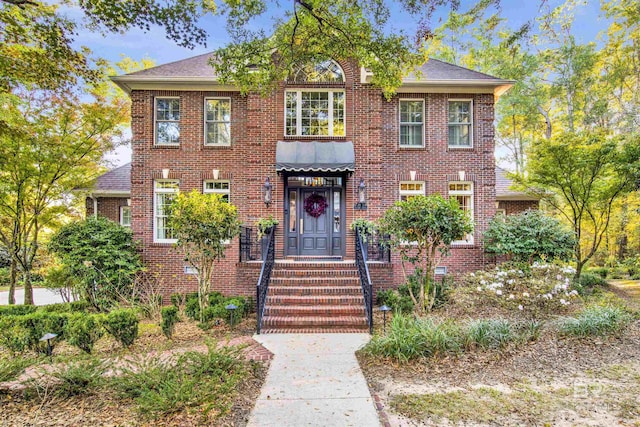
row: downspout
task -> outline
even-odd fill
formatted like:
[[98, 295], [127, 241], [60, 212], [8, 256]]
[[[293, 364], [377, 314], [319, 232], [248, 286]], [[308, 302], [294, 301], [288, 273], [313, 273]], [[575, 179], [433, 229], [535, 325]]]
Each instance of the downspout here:
[[94, 219], [97, 219], [98, 217], [98, 201], [96, 197], [92, 194], [88, 196], [93, 200], [93, 211]]

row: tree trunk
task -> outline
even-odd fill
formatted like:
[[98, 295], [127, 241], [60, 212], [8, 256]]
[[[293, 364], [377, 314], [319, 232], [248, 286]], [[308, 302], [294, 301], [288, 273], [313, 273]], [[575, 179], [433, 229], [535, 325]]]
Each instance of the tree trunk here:
[[548, 112], [543, 109], [540, 105], [537, 105], [537, 108], [540, 113], [544, 117], [546, 125], [545, 135], [546, 139], [550, 139], [552, 134], [552, 126], [550, 118]]
[[574, 278], [576, 280], [578, 280], [580, 278], [582, 270], [584, 266], [584, 261], [582, 261], [578, 260], [576, 264], [576, 272]]
[[10, 271], [9, 292], [8, 299], [8, 304], [11, 305], [15, 304], [15, 294], [17, 278], [17, 262], [13, 256], [11, 257]]
[[24, 272], [24, 305], [32, 305], [34, 304], [33, 297], [33, 290], [31, 281], [31, 277], [30, 270], [28, 270]]

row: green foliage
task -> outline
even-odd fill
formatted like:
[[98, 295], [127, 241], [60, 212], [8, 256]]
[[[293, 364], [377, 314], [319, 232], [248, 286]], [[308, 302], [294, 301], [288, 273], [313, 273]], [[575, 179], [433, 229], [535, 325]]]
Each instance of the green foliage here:
[[115, 305], [122, 298], [131, 295], [133, 282], [136, 274], [142, 269], [142, 264], [130, 230], [104, 218], [100, 217], [71, 223], [61, 228], [50, 240], [49, 249], [59, 257], [62, 263], [69, 271], [81, 286], [81, 296], [97, 308], [101, 310], [107, 310]]
[[171, 339], [173, 332], [175, 328], [175, 324], [179, 321], [178, 308], [174, 306], [170, 306], [161, 308], [161, 315], [162, 319], [161, 323], [161, 327], [164, 334], [167, 338]]
[[130, 309], [119, 309], [109, 312], [103, 319], [103, 325], [107, 332], [117, 340], [124, 347], [128, 347], [133, 344], [138, 335], [138, 330], [139, 320], [134, 310]]
[[594, 305], [584, 309], [574, 317], [566, 317], [559, 320], [558, 325], [559, 330], [562, 334], [580, 337], [597, 336], [603, 336], [616, 333], [623, 329], [631, 320], [631, 316], [619, 307]]
[[181, 249], [187, 262], [197, 269], [199, 306], [201, 316], [208, 305], [208, 296], [211, 286], [210, 282], [215, 262], [223, 258], [228, 245], [224, 242], [240, 234], [240, 224], [236, 207], [230, 204], [220, 194], [203, 194], [195, 190], [187, 194], [179, 193], [172, 203], [169, 225], [172, 229], [177, 240], [176, 246]]
[[469, 348], [473, 348], [478, 347], [484, 349], [491, 349], [502, 348], [515, 339], [515, 333], [511, 323], [505, 319], [490, 319], [486, 320], [482, 319], [473, 321], [468, 324], [465, 345]]
[[0, 357], [0, 383], [14, 380], [23, 372], [26, 367], [30, 366], [35, 363], [35, 359], [28, 358], [23, 356], [21, 357]]
[[378, 230], [378, 225], [374, 222], [364, 218], [356, 218], [351, 224], [350, 228], [354, 231], [359, 231], [364, 234], [365, 237], [371, 235], [375, 234]]
[[267, 230], [269, 230], [279, 224], [279, 221], [271, 215], [269, 217], [263, 218], [259, 218], [255, 223], [256, 227], [258, 231], [258, 239], [262, 238], [266, 234]]
[[434, 281], [434, 270], [442, 256], [448, 254], [452, 242], [461, 239], [473, 230], [472, 221], [465, 212], [461, 210], [455, 199], [446, 200], [440, 194], [430, 196], [416, 196], [403, 201], [396, 202], [392, 208], [386, 211], [380, 222], [380, 231], [390, 236], [390, 246], [401, 255], [402, 262], [409, 262], [414, 265], [416, 271], [421, 272], [420, 289], [416, 298], [416, 309], [420, 312], [431, 309], [434, 305], [437, 288]]
[[522, 180], [530, 192], [535, 193], [558, 212], [573, 228], [577, 238], [574, 248], [574, 258], [579, 276], [584, 265], [597, 251], [609, 226], [613, 204], [624, 194], [634, 189], [640, 176], [640, 136], [632, 134], [623, 134], [613, 137], [602, 131], [586, 131], [581, 133], [560, 133], [552, 138], [538, 141], [531, 147], [526, 180]]
[[592, 293], [595, 287], [599, 286], [603, 287], [607, 287], [608, 285], [607, 281], [600, 276], [589, 273], [583, 273], [575, 282], [574, 284], [579, 291], [581, 295]]
[[111, 385], [122, 397], [133, 399], [140, 413], [147, 418], [157, 418], [183, 410], [196, 410], [206, 416], [211, 411], [225, 414], [230, 408], [238, 386], [247, 374], [242, 355], [237, 348], [229, 347], [217, 348], [211, 344], [207, 353], [188, 352], [180, 355], [173, 366], [163, 359], [142, 359], [129, 369], [124, 369], [121, 375], [111, 379]]
[[6, 306], [2, 305], [4, 306], [0, 306], [0, 318], [6, 316], [20, 316], [28, 314], [33, 313], [39, 308], [32, 305], [10, 305]]
[[90, 304], [86, 301], [75, 301], [68, 303], [64, 303], [52, 304], [38, 307], [38, 311], [45, 312], [67, 313], [84, 312], [88, 311], [92, 308]]
[[517, 215], [497, 216], [492, 219], [484, 235], [485, 252], [499, 255], [506, 255], [512, 260], [518, 262], [527, 262], [531, 263], [535, 261], [559, 259], [565, 261], [571, 258], [575, 242], [574, 234], [557, 220], [538, 210], [530, 210]]
[[10, 273], [9, 268], [5, 267], [0, 267], [0, 287], [2, 287], [9, 286], [10, 280]]
[[594, 274], [599, 276], [603, 279], [607, 279], [609, 272], [609, 268], [605, 267], [596, 267], [592, 268], [589, 268], [588, 273]]
[[424, 318], [395, 314], [386, 335], [375, 335], [363, 349], [363, 353], [369, 356], [391, 358], [400, 362], [454, 354], [475, 349], [501, 349], [511, 343], [532, 341], [538, 338], [540, 332], [541, 324], [537, 322], [525, 322], [521, 324], [514, 324], [505, 319], [474, 320], [464, 324], [453, 321], [436, 321], [428, 317]]
[[[53, 389], [53, 393], [56, 397], [65, 398], [69, 398], [75, 396], [88, 394], [96, 391], [104, 382], [103, 376], [108, 366], [101, 360], [94, 358], [89, 358], [59, 365], [59, 366], [47, 374], [57, 380]], [[47, 389], [50, 385], [46, 384], [37, 384], [38, 387]], [[42, 380], [47, 382], [46, 378]]]
[[69, 317], [65, 332], [68, 343], [79, 348], [86, 353], [90, 354], [91, 353], [96, 342], [101, 338], [104, 333], [102, 316], [100, 315], [77, 313]]
[[37, 352], [44, 352], [47, 348], [40, 342], [40, 338], [47, 333], [53, 333], [57, 335], [52, 344], [65, 339], [65, 330], [69, 315], [66, 313], [50, 313], [37, 311], [32, 313], [20, 315], [6, 316], [0, 317], [0, 343], [14, 353], [22, 352], [27, 349]]

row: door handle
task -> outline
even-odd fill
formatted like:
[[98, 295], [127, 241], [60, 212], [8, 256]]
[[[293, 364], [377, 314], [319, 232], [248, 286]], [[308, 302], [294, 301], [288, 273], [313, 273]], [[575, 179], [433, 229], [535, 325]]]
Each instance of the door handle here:
[[303, 232], [303, 229], [304, 219], [302, 218], [300, 218], [300, 228], [299, 226], [300, 234], [304, 233]]

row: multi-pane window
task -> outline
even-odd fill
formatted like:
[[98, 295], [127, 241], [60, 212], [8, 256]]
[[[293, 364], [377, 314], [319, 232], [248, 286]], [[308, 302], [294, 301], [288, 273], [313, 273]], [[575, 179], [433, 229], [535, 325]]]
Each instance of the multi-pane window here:
[[407, 181], [405, 182], [400, 182], [400, 200], [404, 201], [412, 197], [420, 195], [425, 195], [425, 183], [418, 181]]
[[173, 230], [169, 227], [168, 223], [170, 215], [170, 206], [177, 195], [179, 190], [179, 181], [175, 180], [159, 180], [154, 182], [154, 241], [168, 243], [175, 242]]
[[205, 99], [205, 145], [230, 145], [231, 105], [231, 100], [227, 98], [221, 99]]
[[230, 182], [226, 180], [216, 180], [212, 181], [204, 181], [204, 187], [203, 192], [206, 193], [218, 194], [222, 195], [222, 199], [229, 203], [230, 197]]
[[400, 100], [399, 104], [400, 114], [400, 147], [423, 147], [424, 123], [424, 100]]
[[120, 209], [120, 223], [122, 226], [129, 227], [131, 226], [131, 210], [129, 206], [121, 206]]
[[345, 136], [345, 91], [287, 91], [285, 95], [285, 135], [290, 136]]
[[451, 147], [472, 147], [472, 100], [449, 100], [448, 105], [448, 145]]
[[[473, 184], [469, 182], [451, 182], [449, 185], [449, 197], [456, 199], [460, 207], [468, 216], [473, 221]], [[469, 233], [463, 240], [458, 241], [458, 243], [473, 243], [473, 233]]]
[[180, 137], [180, 102], [179, 98], [155, 98], [155, 141], [156, 145], [178, 145]]

